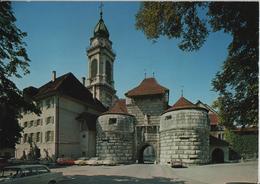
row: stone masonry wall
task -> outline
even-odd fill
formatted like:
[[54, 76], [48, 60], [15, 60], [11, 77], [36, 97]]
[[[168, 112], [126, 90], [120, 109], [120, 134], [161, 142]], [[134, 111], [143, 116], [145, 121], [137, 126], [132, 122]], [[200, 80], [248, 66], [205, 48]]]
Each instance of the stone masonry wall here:
[[140, 156], [143, 149], [145, 145], [150, 145], [154, 148], [156, 156], [156, 161], [159, 162], [159, 153], [160, 155], [159, 146], [159, 129], [160, 117], [161, 113], [165, 110], [167, 106], [167, 102], [165, 101], [165, 97], [162, 95], [157, 95], [153, 96], [147, 96], [132, 98], [126, 98], [126, 103], [128, 112], [133, 115], [136, 119], [135, 145], [135, 149], [134, 158], [138, 160]]
[[[166, 106], [166, 104], [163, 96], [151, 96], [151, 97], [133, 98], [127, 98], [127, 108], [128, 112], [134, 116], [135, 116], [137, 123], [137, 125], [142, 124], [147, 124], [148, 121], [149, 123], [150, 124], [159, 124], [160, 118], [161, 113], [165, 110]], [[148, 120], [147, 119], [145, 116], [145, 115], [149, 115]]]
[[[134, 120], [132, 116], [124, 115], [109, 114], [107, 115], [103, 115], [98, 118], [97, 127], [97, 155], [100, 160], [112, 161], [115, 163], [122, 163], [126, 164], [129, 163], [133, 163], [134, 134], [133, 120]], [[108, 120], [114, 118], [117, 120], [115, 124], [111, 124]]]
[[208, 134], [208, 132], [207, 131], [195, 130], [171, 130], [167, 131], [161, 132], [160, 137], [160, 162], [163, 164], [168, 164], [172, 161], [181, 161], [186, 164], [200, 164], [207, 163], [209, 159], [209, 150], [208, 143], [209, 145], [209, 140], [204, 136]]
[[185, 164], [203, 164], [209, 162], [209, 122], [207, 112], [203, 110], [191, 109], [184, 110], [173, 111], [163, 114], [161, 118], [160, 125], [160, 162], [163, 164], [168, 164], [174, 161], [181, 161]]

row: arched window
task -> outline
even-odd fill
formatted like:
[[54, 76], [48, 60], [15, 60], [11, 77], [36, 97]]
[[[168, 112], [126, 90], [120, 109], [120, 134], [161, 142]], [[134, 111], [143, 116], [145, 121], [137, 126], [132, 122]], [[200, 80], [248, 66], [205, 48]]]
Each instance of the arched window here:
[[97, 61], [95, 58], [93, 61], [92, 59], [91, 66], [91, 78], [95, 77], [97, 73]]
[[107, 82], [110, 83], [111, 83], [112, 79], [111, 76], [112, 70], [110, 69], [112, 69], [111, 65], [109, 61], [106, 61], [106, 72]]

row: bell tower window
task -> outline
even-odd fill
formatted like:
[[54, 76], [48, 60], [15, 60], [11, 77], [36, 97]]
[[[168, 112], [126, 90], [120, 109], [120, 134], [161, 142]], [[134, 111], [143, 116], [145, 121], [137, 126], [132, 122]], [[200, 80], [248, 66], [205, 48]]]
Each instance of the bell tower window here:
[[112, 79], [111, 76], [111, 71], [112, 73], [111, 69], [112, 69], [111, 65], [109, 61], [106, 61], [106, 78], [108, 83], [111, 84]]
[[91, 78], [94, 78], [97, 74], [97, 61], [95, 58], [91, 63]]

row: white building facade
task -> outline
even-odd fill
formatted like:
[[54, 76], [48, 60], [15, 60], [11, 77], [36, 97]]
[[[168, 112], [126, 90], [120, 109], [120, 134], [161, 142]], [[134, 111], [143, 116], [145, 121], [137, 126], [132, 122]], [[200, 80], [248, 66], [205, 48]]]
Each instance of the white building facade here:
[[[87, 128], [95, 126], [96, 117], [105, 109], [101, 103], [97, 100], [92, 98], [92, 94], [75, 78], [73, 74], [69, 73], [49, 82], [38, 89], [29, 87], [34, 90], [36, 94], [31, 96], [40, 108], [42, 113], [39, 116], [33, 113], [23, 113], [22, 117], [19, 121], [20, 126], [24, 128], [20, 142], [16, 147], [15, 154], [16, 158], [21, 158], [24, 154], [27, 155], [30, 151], [30, 140], [40, 149], [41, 157], [44, 158], [49, 157], [53, 158], [62, 157], [67, 157], [76, 158], [82, 156], [95, 156], [95, 129]], [[88, 123], [80, 117], [82, 113], [85, 114], [85, 119], [88, 119]], [[73, 88], [71, 91], [70, 87]]]

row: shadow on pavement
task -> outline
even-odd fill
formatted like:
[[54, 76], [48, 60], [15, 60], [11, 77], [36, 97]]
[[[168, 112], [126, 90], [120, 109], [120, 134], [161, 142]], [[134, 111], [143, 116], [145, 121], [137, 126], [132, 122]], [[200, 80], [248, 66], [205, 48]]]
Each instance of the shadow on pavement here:
[[225, 184], [256, 184], [258, 183], [245, 182], [229, 182], [227, 183]]
[[91, 176], [77, 175], [73, 175], [71, 176], [67, 176], [67, 179], [59, 183], [62, 184], [83, 184], [87, 183], [96, 184], [117, 184], [121, 183], [126, 184], [133, 184], [137, 183], [144, 184], [169, 184], [167, 183], [176, 184], [183, 184], [187, 183], [184, 181], [180, 181], [177, 179], [164, 178], [160, 177], [146, 178], [140, 178], [124, 176], [112, 176], [101, 175]]

